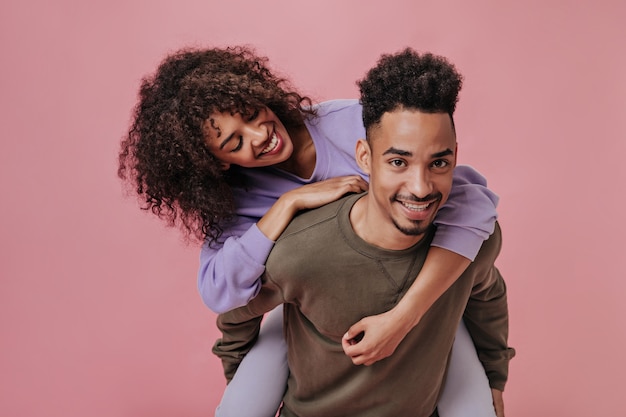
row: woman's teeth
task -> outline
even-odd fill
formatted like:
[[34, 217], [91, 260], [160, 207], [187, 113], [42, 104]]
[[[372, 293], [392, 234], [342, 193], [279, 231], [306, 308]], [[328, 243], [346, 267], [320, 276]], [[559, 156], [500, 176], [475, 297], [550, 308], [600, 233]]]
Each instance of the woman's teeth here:
[[264, 154], [270, 152], [274, 150], [278, 144], [278, 139], [275, 133], [273, 133], [271, 138], [270, 142], [266, 148], [261, 151], [261, 154]]

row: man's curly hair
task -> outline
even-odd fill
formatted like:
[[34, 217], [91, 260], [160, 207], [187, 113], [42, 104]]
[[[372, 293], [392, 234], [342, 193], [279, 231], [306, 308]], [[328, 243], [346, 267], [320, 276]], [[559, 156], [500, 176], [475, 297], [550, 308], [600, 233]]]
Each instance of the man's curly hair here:
[[231, 173], [223, 171], [218, 160], [209, 152], [206, 137], [209, 115], [215, 112], [249, 115], [267, 105], [287, 128], [302, 125], [304, 112], [311, 114], [311, 100], [295, 91], [287, 80], [276, 75], [268, 68], [268, 58], [259, 56], [250, 47], [236, 47], [205, 49], [182, 49], [166, 57], [160, 64], [155, 73], [143, 78], [128, 135], [122, 140], [119, 155], [118, 176], [137, 193], [143, 209], [149, 210], [172, 226], [179, 226], [187, 239], [214, 242], [222, 233], [221, 225], [233, 218], [234, 206], [231, 186], [238, 181]]
[[365, 78], [357, 83], [361, 94], [360, 100], [363, 107], [363, 120], [366, 131], [379, 124], [383, 114], [400, 108], [413, 109], [428, 113], [444, 112], [449, 114], [454, 125], [452, 117], [458, 100], [458, 95], [462, 85], [462, 76], [457, 71], [455, 67], [443, 57], [427, 53], [420, 55], [409, 47], [398, 53], [382, 55], [375, 67], [368, 71]]

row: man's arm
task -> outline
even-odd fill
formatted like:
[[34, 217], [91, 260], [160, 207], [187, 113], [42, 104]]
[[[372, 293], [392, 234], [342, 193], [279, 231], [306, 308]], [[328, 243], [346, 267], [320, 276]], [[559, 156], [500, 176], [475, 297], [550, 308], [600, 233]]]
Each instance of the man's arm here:
[[475, 275], [474, 280], [474, 286], [464, 314], [464, 321], [471, 335], [477, 350], [479, 358], [484, 366], [491, 388], [503, 391], [508, 375], [508, 363], [516, 352], [508, 346], [508, 308], [505, 282], [494, 263], [501, 246], [501, 231], [497, 224], [494, 233], [484, 244], [473, 265]]
[[258, 336], [263, 315], [283, 303], [282, 293], [271, 280], [265, 280], [259, 294], [247, 305], [219, 315], [217, 319], [217, 325], [222, 333], [222, 338], [217, 340], [213, 347], [213, 353], [221, 359], [227, 381], [231, 380], [244, 356], [248, 353], [256, 341]]

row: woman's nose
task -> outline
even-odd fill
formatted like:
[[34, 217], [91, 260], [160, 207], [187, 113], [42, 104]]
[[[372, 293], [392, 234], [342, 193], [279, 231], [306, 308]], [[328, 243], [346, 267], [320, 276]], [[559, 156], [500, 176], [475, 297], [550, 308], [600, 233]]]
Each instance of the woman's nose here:
[[267, 139], [268, 134], [267, 133], [267, 129], [261, 125], [254, 125], [252, 126], [248, 126], [247, 131], [248, 136], [252, 145], [254, 146], [258, 146], [264, 143]]

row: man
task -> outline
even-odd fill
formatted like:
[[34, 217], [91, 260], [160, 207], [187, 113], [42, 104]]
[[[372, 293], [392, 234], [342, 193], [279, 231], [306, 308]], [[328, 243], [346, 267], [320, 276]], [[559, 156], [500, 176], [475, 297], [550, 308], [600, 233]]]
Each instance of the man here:
[[408, 49], [398, 54], [384, 56], [359, 84], [367, 139], [357, 142], [356, 157], [359, 166], [371, 179], [368, 193], [351, 195], [320, 208], [302, 214], [295, 218], [277, 242], [266, 264], [265, 282], [259, 295], [246, 306], [219, 316], [218, 323], [224, 337], [215, 344], [214, 351], [223, 361], [227, 378], [231, 378], [241, 358], [250, 348], [257, 336], [262, 315], [280, 304], [284, 304], [284, 325], [290, 373], [281, 416], [437, 416], [436, 406], [443, 384], [456, 329], [463, 315], [489, 378], [498, 412], [502, 417], [501, 394], [508, 374], [508, 362], [515, 352], [507, 346], [508, 318], [505, 283], [494, 265], [501, 243], [499, 226], [484, 244], [474, 262], [458, 280], [432, 307], [398, 347], [393, 355], [370, 366], [355, 366], [342, 350], [342, 336], [351, 324], [366, 316], [378, 314], [391, 309], [408, 289], [424, 261], [434, 231], [433, 218], [449, 195], [457, 154], [453, 115], [462, 78], [446, 60], [429, 54], [420, 55]]

